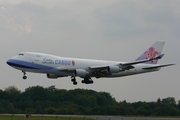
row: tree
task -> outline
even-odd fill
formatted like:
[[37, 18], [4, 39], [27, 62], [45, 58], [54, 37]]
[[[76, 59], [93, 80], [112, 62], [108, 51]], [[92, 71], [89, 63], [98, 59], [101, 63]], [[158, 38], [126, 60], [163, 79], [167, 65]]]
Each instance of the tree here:
[[15, 113], [15, 109], [13, 103], [9, 103], [9, 106], [8, 104], [6, 111], [8, 112], [6, 113], [14, 114]]
[[8, 97], [9, 100], [12, 101], [19, 99], [19, 96], [21, 93], [20, 89], [19, 91], [17, 87], [13, 86], [8, 86], [10, 87], [5, 88], [4, 92], [7, 93]]
[[44, 112], [42, 106], [39, 105], [35, 108], [36, 112], [36, 113], [43, 114]]
[[156, 103], [159, 105], [163, 104], [162, 103], [160, 98], [158, 98]]
[[137, 108], [136, 111], [136, 115], [146, 115], [146, 111], [147, 112], [145, 108], [142, 106], [141, 106]]
[[21, 93], [20, 89], [19, 91], [17, 87], [13, 86], [10, 86], [6, 88], [5, 89], [4, 91], [10, 94], [12, 94], [19, 93], [17, 94]]
[[162, 104], [167, 104], [176, 105], [176, 103], [175, 98], [171, 97], [166, 98], [162, 99]]
[[26, 91], [23, 93], [23, 97], [25, 97], [22, 99], [25, 99], [30, 96], [33, 101], [41, 100], [45, 100], [49, 99], [48, 93], [47, 89], [46, 89], [41, 86], [33, 86], [35, 87], [30, 87], [24, 90]]
[[14, 86], [11, 86], [4, 89], [4, 91], [0, 89], [0, 113], [18, 113], [25, 114], [23, 113], [46, 114], [80, 114], [93, 115], [91, 114], [98, 115], [133, 115], [154, 116], [152, 115], [161, 116], [180, 116], [180, 99], [177, 105], [174, 97], [170, 97], [162, 99], [158, 98], [156, 102], [144, 102], [138, 101], [140, 102], [129, 103], [125, 100], [118, 103], [109, 93], [103, 92], [98, 92], [91, 90], [78, 89], [72, 90], [57, 89], [54, 85], [46, 88], [44, 88], [41, 86], [34, 86], [27, 88], [23, 93]]
[[50, 108], [46, 108], [46, 110], [45, 110], [47, 114], [57, 114], [58, 113], [58, 109], [57, 109], [53, 107], [48, 107]]

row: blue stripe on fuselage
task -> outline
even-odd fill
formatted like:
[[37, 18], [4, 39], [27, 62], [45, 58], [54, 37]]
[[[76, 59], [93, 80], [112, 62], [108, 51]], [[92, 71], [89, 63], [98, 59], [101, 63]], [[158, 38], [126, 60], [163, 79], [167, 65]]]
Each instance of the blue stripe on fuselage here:
[[33, 69], [44, 70], [48, 70], [53, 68], [54, 67], [50, 67], [42, 65], [29, 62], [19, 60], [13, 59], [9, 59], [7, 62], [7, 64], [13, 67], [15, 67], [27, 69]]

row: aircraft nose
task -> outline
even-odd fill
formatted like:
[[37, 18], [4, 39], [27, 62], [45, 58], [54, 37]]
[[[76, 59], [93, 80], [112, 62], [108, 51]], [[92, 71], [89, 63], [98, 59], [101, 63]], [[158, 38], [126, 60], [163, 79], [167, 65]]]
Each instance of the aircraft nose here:
[[9, 61], [8, 59], [6, 63], [11, 66], [14, 64], [14, 60], [13, 59], [9, 59]]

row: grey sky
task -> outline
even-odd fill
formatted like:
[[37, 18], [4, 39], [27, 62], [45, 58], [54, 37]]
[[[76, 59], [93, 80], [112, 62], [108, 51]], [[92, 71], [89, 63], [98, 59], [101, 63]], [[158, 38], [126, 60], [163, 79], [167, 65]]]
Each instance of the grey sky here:
[[[0, 61], [1, 71], [0, 80], [1, 82], [0, 89], [13, 85], [18, 87], [21, 91], [30, 86], [40, 85], [46, 87], [53, 85], [60, 89], [68, 89], [82, 88], [108, 92], [118, 101], [127, 100], [128, 102], [143, 101], [155, 101], [159, 98], [174, 97], [180, 101], [180, 97], [179, 93], [180, 89], [179, 70], [180, 72], [179, 63], [180, 59], [179, 55], [180, 47], [180, 1], [178, 0], [97, 0], [42, 0], [33, 1], [29, 0], [0, 0], [0, 36], [1, 40], [0, 49]], [[21, 72], [10, 67], [6, 64], [6, 60], [22, 51], [29, 51], [47, 53], [60, 56], [95, 59], [122, 61], [133, 61], [152, 44], [158, 40], [167, 42], [162, 52], [166, 54], [163, 59], [159, 61], [160, 64], [171, 63], [176, 63], [177, 65], [175, 66], [164, 68], [157, 72], [138, 75], [119, 78], [110, 78], [94, 79], [95, 84], [89, 85], [81, 84], [81, 78], [76, 79], [80, 83], [76, 86], [73, 85], [69, 78], [60, 78], [56, 80], [47, 79], [45, 74], [27, 73], [28, 79], [23, 81]]]

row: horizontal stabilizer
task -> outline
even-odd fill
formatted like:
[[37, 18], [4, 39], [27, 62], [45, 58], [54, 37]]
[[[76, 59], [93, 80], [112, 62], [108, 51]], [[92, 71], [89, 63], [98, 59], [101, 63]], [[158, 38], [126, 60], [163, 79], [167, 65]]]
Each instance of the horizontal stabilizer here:
[[160, 59], [166, 54], [162, 54], [158, 56], [157, 55], [156, 59]]
[[164, 67], [175, 65], [176, 64], [166, 64], [164, 65], [159, 65], [150, 67], [142, 68], [143, 69], [154, 69]]
[[161, 54], [161, 55], [156, 56], [158, 57], [146, 59], [132, 62], [120, 64], [121, 65], [127, 65], [128, 66], [136, 64], [143, 63], [155, 60], [161, 59], [164, 55], [165, 54]]

